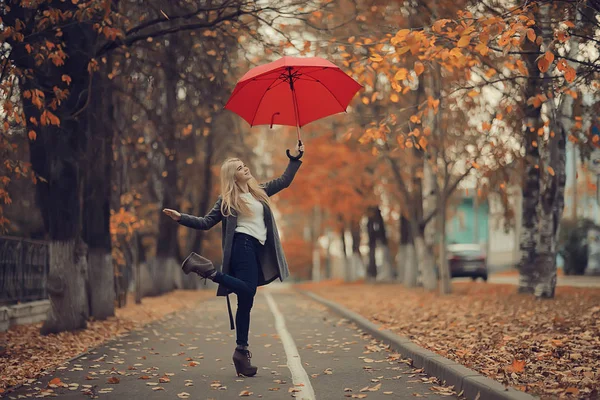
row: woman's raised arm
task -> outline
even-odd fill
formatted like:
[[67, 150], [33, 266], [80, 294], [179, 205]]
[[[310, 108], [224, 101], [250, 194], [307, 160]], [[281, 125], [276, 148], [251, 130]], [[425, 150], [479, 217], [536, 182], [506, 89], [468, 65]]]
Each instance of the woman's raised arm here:
[[[296, 174], [302, 163], [299, 159], [290, 158], [289, 164], [281, 177], [275, 179], [264, 184], [264, 189], [268, 196], [272, 196], [276, 194], [282, 190], [290, 186]], [[297, 152], [304, 151], [304, 145], [296, 147]]]
[[[200, 230], [208, 230], [210, 229], [221, 221], [223, 216], [221, 212], [221, 197], [219, 199], [207, 215], [203, 217], [198, 217], [183, 213], [179, 213], [177, 211], [166, 209], [162, 211], [184, 226]], [[179, 219], [176, 218], [178, 213], [179, 215]]]

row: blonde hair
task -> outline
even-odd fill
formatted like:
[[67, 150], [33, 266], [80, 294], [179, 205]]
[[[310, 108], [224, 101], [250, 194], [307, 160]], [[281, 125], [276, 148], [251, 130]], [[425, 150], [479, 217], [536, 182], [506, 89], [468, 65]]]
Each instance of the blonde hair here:
[[[234, 176], [236, 171], [235, 162], [242, 162], [237, 158], [228, 158], [223, 163], [220, 170], [221, 182], [221, 196], [222, 198], [221, 211], [224, 216], [237, 215], [237, 214], [246, 215], [252, 215], [252, 212], [246, 203], [240, 196], [243, 193], [235, 181]], [[249, 193], [257, 200], [268, 205], [270, 204], [268, 195], [265, 191], [259, 184], [253, 176], [248, 182]]]

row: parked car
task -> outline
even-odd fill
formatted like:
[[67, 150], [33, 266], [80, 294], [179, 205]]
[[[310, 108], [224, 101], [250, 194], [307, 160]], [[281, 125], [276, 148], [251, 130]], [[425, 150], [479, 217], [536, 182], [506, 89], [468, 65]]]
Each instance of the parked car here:
[[470, 277], [474, 280], [481, 278], [486, 282], [488, 278], [487, 256], [484, 248], [478, 244], [451, 244], [447, 246], [447, 255], [451, 278], [460, 277]]

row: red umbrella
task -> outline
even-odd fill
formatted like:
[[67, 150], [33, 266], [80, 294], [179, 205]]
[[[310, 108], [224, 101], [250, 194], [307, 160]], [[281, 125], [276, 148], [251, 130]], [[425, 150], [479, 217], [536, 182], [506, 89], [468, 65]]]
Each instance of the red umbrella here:
[[301, 145], [300, 128], [309, 123], [324, 117], [345, 111], [350, 101], [362, 86], [333, 63], [318, 57], [302, 58], [285, 56], [278, 60], [249, 70], [238, 82], [225, 107], [239, 115], [251, 125], [279, 125], [296, 126], [299, 145]]

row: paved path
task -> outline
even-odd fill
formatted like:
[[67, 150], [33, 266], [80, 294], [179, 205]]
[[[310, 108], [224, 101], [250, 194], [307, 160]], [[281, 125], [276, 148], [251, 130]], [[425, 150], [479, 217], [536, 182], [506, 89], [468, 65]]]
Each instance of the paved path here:
[[[234, 345], [234, 331], [229, 330], [225, 299], [218, 298], [199, 304], [197, 308], [172, 315], [141, 330], [115, 340], [64, 366], [33, 384], [10, 394], [8, 398], [39, 397], [45, 395], [56, 395], [62, 399], [78, 399], [96, 397], [102, 399], [230, 399], [242, 397], [270, 399], [334, 399], [355, 398], [378, 399], [412, 399], [425, 396], [429, 399], [456, 398], [435, 392], [445, 390], [432, 379], [412, 368], [398, 355], [391, 352], [348, 322], [331, 313], [322, 306], [288, 289], [279, 290], [275, 289], [260, 289], [256, 299], [250, 335], [253, 364], [260, 366], [257, 376], [250, 378], [237, 378], [231, 361]], [[47, 389], [51, 381], [59, 385], [50, 385], [51, 391]]]

